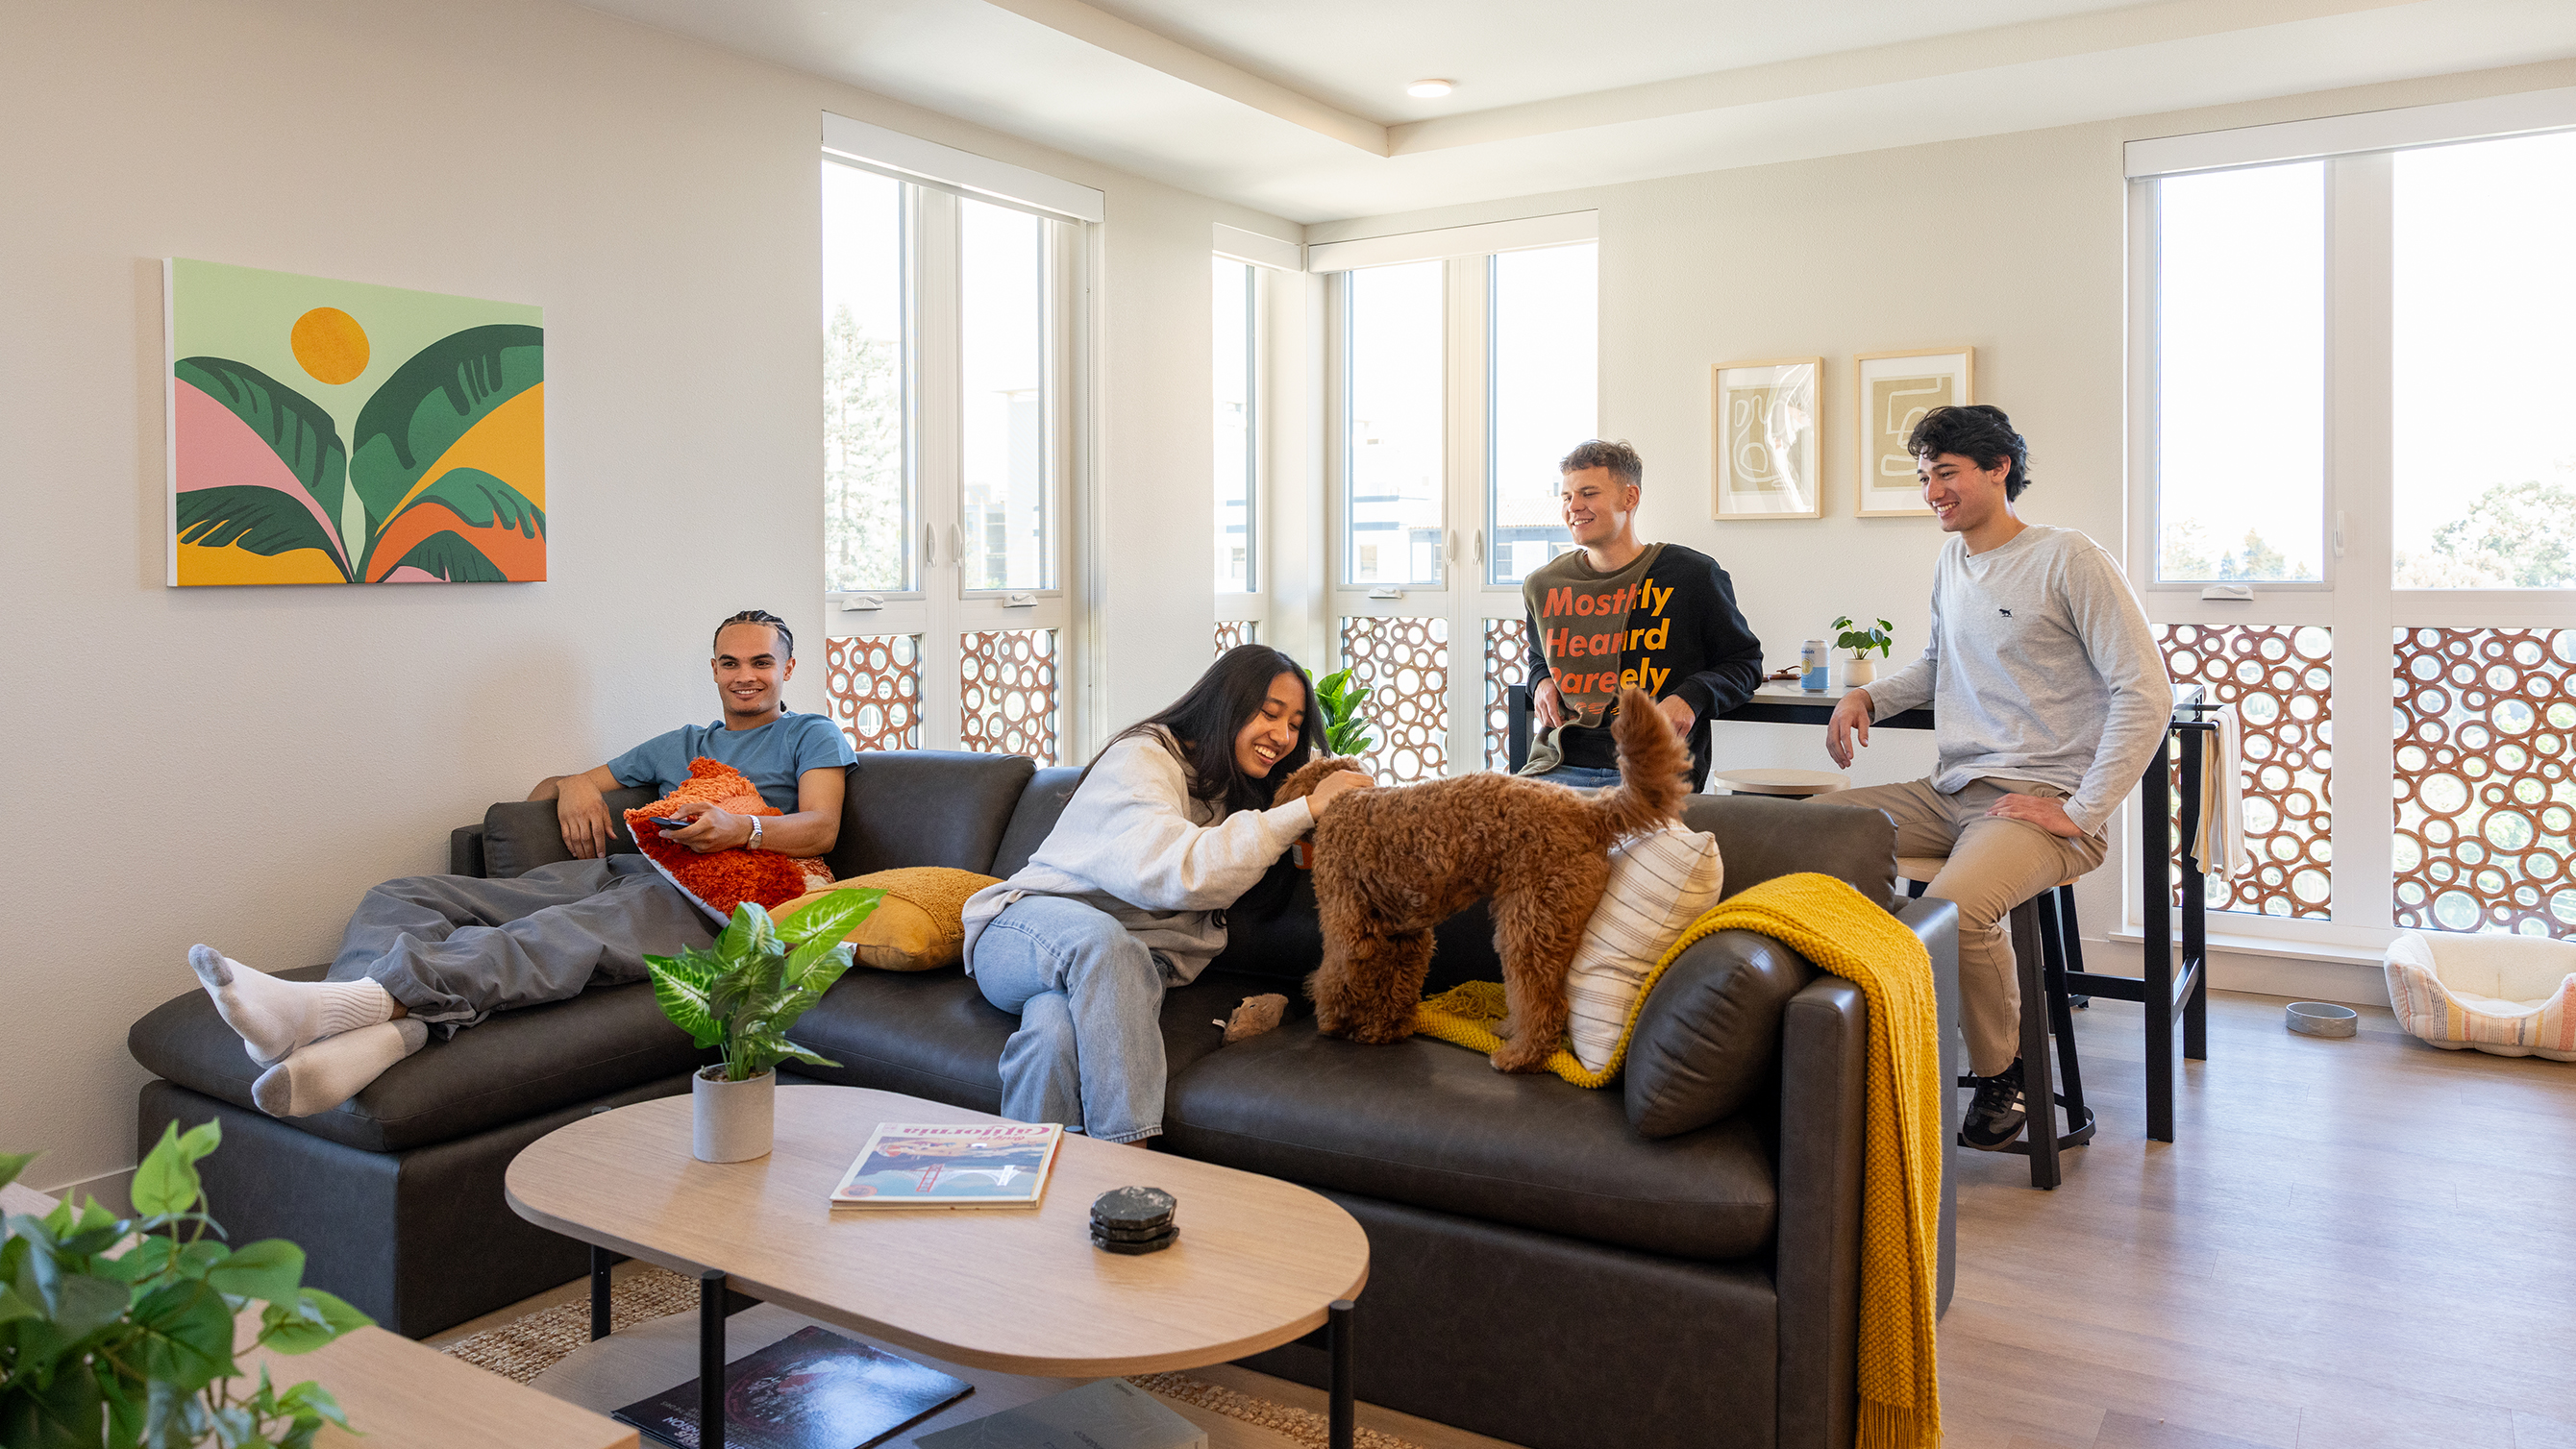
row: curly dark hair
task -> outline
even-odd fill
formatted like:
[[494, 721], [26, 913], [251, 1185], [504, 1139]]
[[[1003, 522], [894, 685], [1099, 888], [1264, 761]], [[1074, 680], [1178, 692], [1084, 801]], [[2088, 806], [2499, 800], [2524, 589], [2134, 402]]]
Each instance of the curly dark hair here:
[[1909, 453], [1919, 459], [1951, 454], [1972, 459], [1980, 469], [1993, 470], [2009, 461], [2010, 469], [2005, 484], [2007, 500], [2017, 500], [2029, 485], [2027, 440], [2014, 430], [2006, 413], [1996, 406], [1974, 404], [1933, 408], [1912, 429], [1906, 442]]
[[1580, 444], [1560, 462], [1560, 474], [1570, 473], [1598, 467], [1607, 469], [1617, 481], [1628, 485], [1642, 486], [1642, 459], [1634, 447], [1624, 440], [1613, 441], [1590, 439]]

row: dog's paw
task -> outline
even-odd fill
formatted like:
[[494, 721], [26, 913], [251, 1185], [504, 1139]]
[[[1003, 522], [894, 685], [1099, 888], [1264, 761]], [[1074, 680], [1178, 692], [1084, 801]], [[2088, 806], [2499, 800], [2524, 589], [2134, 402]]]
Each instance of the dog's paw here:
[[1377, 1045], [1395, 1044], [1414, 1035], [1414, 1024], [1409, 1020], [1399, 1024], [1371, 1027], [1356, 1028], [1347, 1033], [1350, 1039], [1364, 1044]]
[[1542, 1050], [1533, 1050], [1527, 1043], [1513, 1042], [1490, 1055], [1489, 1061], [1493, 1068], [1499, 1072], [1514, 1074], [1534, 1073], [1546, 1070], [1547, 1059], [1550, 1053]]

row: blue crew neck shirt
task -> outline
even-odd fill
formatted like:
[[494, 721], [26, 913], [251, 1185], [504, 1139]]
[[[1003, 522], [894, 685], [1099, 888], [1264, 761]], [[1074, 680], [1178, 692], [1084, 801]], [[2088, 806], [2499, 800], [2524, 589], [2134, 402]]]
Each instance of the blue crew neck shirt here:
[[827, 716], [789, 712], [773, 722], [748, 731], [729, 731], [721, 719], [706, 725], [687, 725], [647, 740], [608, 763], [608, 768], [622, 786], [654, 785], [666, 794], [690, 778], [690, 762], [704, 756], [729, 766], [748, 778], [767, 803], [791, 814], [799, 808], [798, 783], [802, 773], [810, 769], [840, 767], [853, 763], [856, 756], [846, 737]]

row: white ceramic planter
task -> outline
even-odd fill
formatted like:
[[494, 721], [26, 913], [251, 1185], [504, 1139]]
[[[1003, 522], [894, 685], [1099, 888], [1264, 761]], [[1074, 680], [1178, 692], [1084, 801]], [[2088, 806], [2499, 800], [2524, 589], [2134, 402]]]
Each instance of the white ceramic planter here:
[[[693, 1155], [699, 1160], [714, 1163], [745, 1161], [768, 1155], [773, 1147], [775, 1070], [743, 1082], [716, 1081], [703, 1072], [693, 1077]], [[721, 1073], [721, 1065], [705, 1069]]]
[[1864, 657], [1847, 660], [1843, 663], [1843, 685], [1848, 688], [1864, 685], [1874, 680], [1874, 661]]

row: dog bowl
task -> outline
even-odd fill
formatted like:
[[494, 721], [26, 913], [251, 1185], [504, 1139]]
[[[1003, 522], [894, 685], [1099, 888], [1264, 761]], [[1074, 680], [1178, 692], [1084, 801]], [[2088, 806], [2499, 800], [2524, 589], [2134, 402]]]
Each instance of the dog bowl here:
[[2287, 1006], [2286, 1023], [2289, 1030], [2295, 1033], [2328, 1038], [2348, 1038], [2356, 1035], [2358, 1014], [2350, 1008], [2329, 1003], [2295, 1002]]

